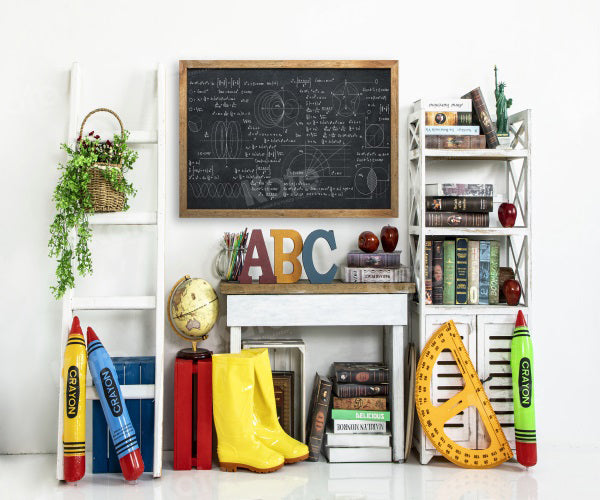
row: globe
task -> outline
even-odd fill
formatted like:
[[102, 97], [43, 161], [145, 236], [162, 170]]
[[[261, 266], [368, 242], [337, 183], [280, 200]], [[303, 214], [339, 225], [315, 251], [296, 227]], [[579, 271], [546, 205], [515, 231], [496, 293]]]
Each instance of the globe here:
[[197, 341], [206, 339], [209, 332], [217, 320], [219, 307], [217, 294], [209, 283], [202, 279], [186, 276], [175, 284], [169, 296], [168, 311], [170, 323], [177, 334], [192, 342], [194, 349]]

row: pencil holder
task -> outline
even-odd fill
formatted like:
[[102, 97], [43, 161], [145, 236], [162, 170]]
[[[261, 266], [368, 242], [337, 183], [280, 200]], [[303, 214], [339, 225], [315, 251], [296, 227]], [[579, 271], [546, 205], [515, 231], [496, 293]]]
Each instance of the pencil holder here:
[[221, 241], [221, 247], [215, 261], [215, 272], [220, 279], [226, 281], [237, 281], [239, 275], [243, 266], [247, 248], [237, 247], [233, 244], [228, 245]]

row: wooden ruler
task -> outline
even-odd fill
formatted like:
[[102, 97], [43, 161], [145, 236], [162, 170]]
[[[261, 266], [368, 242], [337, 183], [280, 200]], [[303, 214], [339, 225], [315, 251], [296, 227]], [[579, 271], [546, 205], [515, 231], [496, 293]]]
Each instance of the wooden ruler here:
[[[486, 393], [453, 321], [449, 321], [441, 326], [430, 338], [423, 350], [417, 366], [415, 393], [415, 402], [418, 416], [425, 433], [439, 452], [452, 462], [465, 468], [488, 468], [496, 466], [512, 458], [512, 451]], [[490, 438], [490, 444], [487, 449], [475, 450], [463, 447], [450, 439], [445, 432], [444, 424], [459, 413], [474, 405], [478, 412]], [[464, 388], [457, 394], [439, 406], [433, 406], [431, 398], [431, 385], [433, 368], [441, 352], [446, 349], [450, 350], [464, 379]]]

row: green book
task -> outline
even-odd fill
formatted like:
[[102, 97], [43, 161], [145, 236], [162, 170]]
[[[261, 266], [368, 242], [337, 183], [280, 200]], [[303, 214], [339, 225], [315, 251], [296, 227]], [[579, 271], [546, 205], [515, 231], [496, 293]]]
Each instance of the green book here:
[[334, 409], [331, 412], [332, 419], [337, 420], [352, 420], [375, 421], [390, 421], [390, 411], [380, 411], [358, 410]]
[[498, 241], [491, 241], [490, 246], [490, 266], [489, 289], [489, 304], [499, 304], [499, 271], [500, 249], [500, 245]]
[[468, 300], [468, 239], [459, 237], [460, 238], [456, 238], [455, 277], [455, 303], [459, 305], [467, 304]]
[[444, 249], [443, 253], [444, 257], [443, 276], [443, 304], [447, 305], [451, 305], [455, 304], [455, 240], [444, 240]]

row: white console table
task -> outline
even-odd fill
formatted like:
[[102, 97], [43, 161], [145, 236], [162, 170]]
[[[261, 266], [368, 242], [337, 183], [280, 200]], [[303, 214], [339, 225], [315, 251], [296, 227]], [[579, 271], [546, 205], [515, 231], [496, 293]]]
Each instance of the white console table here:
[[305, 281], [292, 284], [241, 284], [234, 282], [221, 282], [220, 292], [227, 297], [227, 325], [230, 330], [230, 352], [235, 353], [241, 350], [242, 328], [260, 326], [276, 327], [291, 326], [317, 326], [372, 325], [384, 327], [384, 359], [390, 370], [391, 376], [390, 399], [393, 460], [399, 462], [404, 460], [404, 350], [407, 339], [406, 331], [407, 319], [407, 294], [416, 292], [414, 283], [344, 283], [337, 281], [327, 284], [311, 284]]

